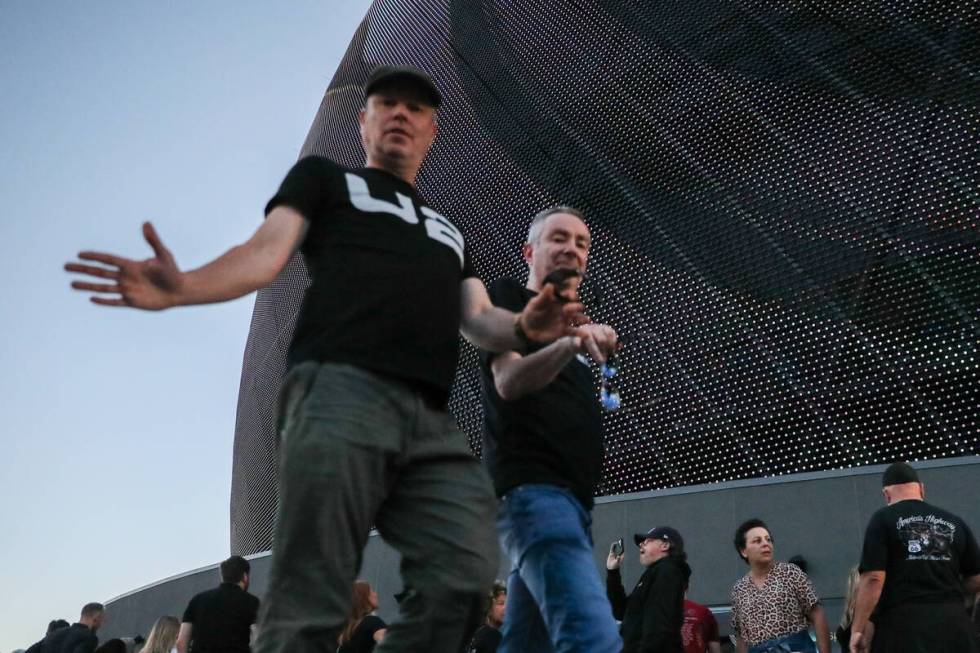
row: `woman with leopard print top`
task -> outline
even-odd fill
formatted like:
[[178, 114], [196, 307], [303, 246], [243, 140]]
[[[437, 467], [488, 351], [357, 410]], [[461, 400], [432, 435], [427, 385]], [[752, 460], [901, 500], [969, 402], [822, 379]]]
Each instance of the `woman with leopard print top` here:
[[[830, 637], [825, 614], [806, 574], [793, 564], [775, 562], [773, 541], [765, 523], [758, 519], [750, 519], [738, 527], [735, 537], [735, 547], [739, 554], [750, 567], [750, 571], [733, 586], [731, 598], [732, 605], [731, 628], [736, 637], [738, 653], [787, 653], [791, 652], [814, 653], [830, 653]], [[808, 621], [813, 624], [817, 638], [816, 649], [808, 631]]]

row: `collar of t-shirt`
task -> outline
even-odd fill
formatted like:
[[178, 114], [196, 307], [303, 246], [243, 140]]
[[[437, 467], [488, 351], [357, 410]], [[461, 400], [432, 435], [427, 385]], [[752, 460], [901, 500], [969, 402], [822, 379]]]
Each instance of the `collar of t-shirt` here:
[[418, 196], [418, 192], [414, 185], [394, 173], [382, 168], [370, 167], [364, 167], [359, 170], [371, 173], [377, 173], [387, 178], [393, 182], [401, 185], [405, 188], [410, 190], [414, 195]]

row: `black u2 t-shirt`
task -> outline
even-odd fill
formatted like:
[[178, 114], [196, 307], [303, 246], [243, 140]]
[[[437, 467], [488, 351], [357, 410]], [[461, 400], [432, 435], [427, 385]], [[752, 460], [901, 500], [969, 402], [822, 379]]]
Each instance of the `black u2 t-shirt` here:
[[[585, 507], [592, 508], [595, 487], [600, 480], [604, 453], [601, 426], [601, 414], [589, 361], [580, 355], [573, 358], [549, 385], [512, 401], [503, 401], [496, 391], [490, 364], [494, 354], [481, 350], [480, 355], [483, 376], [485, 420], [484, 459], [491, 473], [498, 496], [519, 485], [534, 483], [559, 485], [572, 491]], [[535, 293], [514, 279], [500, 279], [490, 285], [488, 291], [493, 305], [517, 312], [522, 310]], [[528, 353], [534, 353], [546, 345], [531, 344]]]
[[923, 501], [905, 500], [880, 509], [872, 517], [866, 530], [860, 568], [861, 572], [886, 571], [885, 582], [877, 608], [879, 614], [899, 604], [957, 602], [963, 600], [961, 576], [970, 576], [980, 573], [980, 552], [975, 537], [963, 520], [949, 512]]
[[368, 168], [350, 170], [322, 157], [304, 157], [290, 170], [276, 195], [267, 203], [266, 215], [281, 204], [294, 208], [310, 222], [301, 250], [313, 281], [303, 300], [288, 357], [290, 366], [307, 360], [340, 362], [391, 375], [421, 386], [443, 404], [447, 399], [457, 363], [461, 304], [461, 280], [475, 275], [459, 228], [427, 205], [408, 182], [384, 170]]

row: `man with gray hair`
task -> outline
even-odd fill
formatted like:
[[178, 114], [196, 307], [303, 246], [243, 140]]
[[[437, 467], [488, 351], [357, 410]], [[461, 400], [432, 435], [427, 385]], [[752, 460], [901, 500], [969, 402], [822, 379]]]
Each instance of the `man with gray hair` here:
[[[575, 333], [546, 344], [530, 344], [524, 353], [481, 351], [486, 427], [484, 458], [490, 470], [500, 502], [497, 527], [501, 543], [512, 563], [500, 651], [616, 653], [623, 647], [593, 559], [590, 529], [594, 487], [600, 479], [603, 453], [600, 413], [587, 354], [601, 364], [616, 350], [617, 334], [607, 325], [580, 326]], [[576, 287], [586, 267], [592, 238], [581, 213], [571, 207], [559, 206], [544, 210], [532, 219], [523, 253], [529, 272], [526, 285], [514, 279], [500, 279], [488, 288], [493, 305], [518, 312], [551, 280], [564, 276]]]

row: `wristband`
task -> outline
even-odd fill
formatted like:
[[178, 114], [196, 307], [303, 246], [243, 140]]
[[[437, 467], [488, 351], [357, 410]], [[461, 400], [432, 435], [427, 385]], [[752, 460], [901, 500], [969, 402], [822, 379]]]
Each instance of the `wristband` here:
[[532, 342], [526, 333], [521, 323], [522, 313], [516, 313], [513, 325], [514, 334], [517, 339], [525, 350], [528, 350]]

